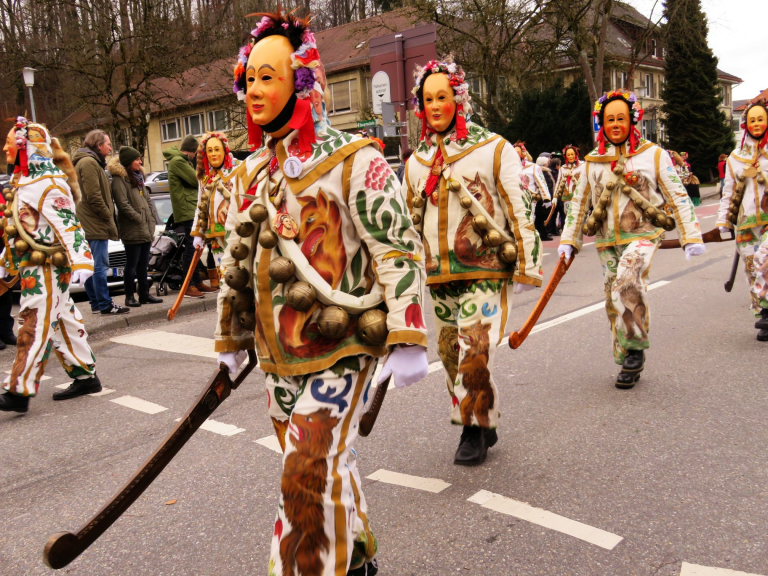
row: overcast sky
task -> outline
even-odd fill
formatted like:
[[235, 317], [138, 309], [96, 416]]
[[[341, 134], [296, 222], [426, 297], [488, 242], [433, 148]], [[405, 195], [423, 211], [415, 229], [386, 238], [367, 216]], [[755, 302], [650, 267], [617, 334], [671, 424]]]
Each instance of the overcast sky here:
[[[741, 78], [744, 82], [733, 90], [733, 99], [751, 99], [768, 86], [768, 67], [765, 60], [766, 38], [765, 31], [768, 20], [768, 0], [701, 0], [702, 7], [708, 17], [709, 29], [709, 45], [719, 60], [718, 67], [722, 70]], [[661, 0], [625, 0], [648, 17], [656, 4], [655, 21], [661, 7]]]

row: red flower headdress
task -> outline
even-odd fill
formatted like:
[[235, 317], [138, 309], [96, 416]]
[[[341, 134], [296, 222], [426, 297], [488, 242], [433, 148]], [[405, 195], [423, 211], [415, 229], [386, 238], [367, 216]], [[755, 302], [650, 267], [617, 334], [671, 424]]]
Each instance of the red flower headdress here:
[[642, 120], [644, 111], [640, 106], [635, 93], [617, 90], [603, 94], [596, 102], [593, 111], [593, 116], [597, 117], [597, 122], [600, 129], [597, 138], [599, 155], [605, 154], [605, 137], [603, 127], [603, 123], [604, 107], [610, 102], [618, 100], [622, 100], [626, 101], [630, 109], [632, 126], [630, 130], [629, 143], [630, 141], [630, 153], [634, 153], [642, 136], [635, 126]]
[[233, 165], [233, 157], [231, 153], [227, 138], [221, 132], [208, 132], [201, 141], [199, 150], [201, 154], [200, 159], [202, 163], [203, 171], [205, 176], [210, 176], [212, 168], [210, 166], [206, 152], [206, 146], [208, 141], [212, 138], [217, 138], [222, 142], [225, 155], [223, 163], [221, 166], [222, 169], [232, 169]]
[[424, 112], [421, 108], [422, 104], [419, 95], [422, 89], [425, 78], [434, 73], [443, 73], [448, 76], [449, 82], [454, 91], [454, 100], [457, 104], [456, 117], [456, 140], [465, 140], [467, 136], [466, 119], [470, 111], [469, 103], [471, 99], [469, 92], [469, 86], [465, 81], [465, 74], [462, 68], [453, 61], [453, 56], [449, 55], [441, 61], [437, 60], [430, 61], [423, 67], [417, 66], [414, 72], [415, 83], [412, 92], [414, 96], [413, 103], [415, 114], [422, 122], [420, 140], [424, 140], [431, 129], [428, 127]]

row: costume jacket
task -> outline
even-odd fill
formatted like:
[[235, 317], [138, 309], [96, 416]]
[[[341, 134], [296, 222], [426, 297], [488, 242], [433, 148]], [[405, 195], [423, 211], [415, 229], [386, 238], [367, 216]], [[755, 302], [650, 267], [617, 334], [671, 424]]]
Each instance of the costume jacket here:
[[563, 192], [561, 202], [571, 202], [584, 170], [585, 163], [579, 160], [574, 164], [563, 164], [560, 169], [558, 179], [555, 186], [555, 192], [559, 191], [562, 185]]
[[[511, 144], [497, 135], [471, 122], [467, 122], [468, 138], [462, 141], [457, 141], [455, 127], [444, 136], [430, 132], [407, 161], [403, 189], [407, 194], [409, 208], [413, 214], [422, 214], [422, 219], [416, 227], [423, 235], [428, 285], [460, 280], [512, 278], [516, 282], [540, 286], [542, 281], [542, 245], [533, 223], [533, 204], [530, 193], [524, 193], [521, 187], [521, 168], [520, 159]], [[492, 248], [484, 245], [482, 239], [472, 227], [472, 214], [462, 206], [458, 195], [448, 191], [447, 182], [451, 178], [459, 180], [479, 202], [497, 225], [516, 241], [518, 252], [517, 265], [503, 263], [497, 256], [498, 247]], [[444, 163], [438, 186], [420, 208], [414, 208], [415, 196], [424, 197], [428, 180], [439, 149]]]
[[[751, 136], [747, 135], [742, 146], [731, 153], [727, 161], [725, 181], [717, 219], [717, 226], [733, 228], [732, 224], [728, 222], [727, 215], [736, 183], [743, 177], [745, 185], [742, 201], [737, 220], [736, 229], [741, 230], [768, 225], [768, 197], [766, 193], [766, 183], [768, 183], [768, 146], [758, 149], [757, 143]], [[762, 179], [763, 183], [758, 182]]]
[[[198, 193], [198, 204], [195, 211], [191, 235], [205, 238], [211, 242], [211, 250], [219, 263], [228, 245], [225, 227], [231, 199], [231, 193], [234, 186], [234, 178], [241, 163], [233, 157], [233, 167], [229, 169], [222, 167], [218, 169], [211, 169], [210, 173], [204, 176], [200, 183]], [[204, 194], [208, 194], [207, 215], [207, 221], [205, 227], [200, 218], [200, 205]]]
[[[300, 155], [297, 130], [276, 141], [267, 138], [267, 145], [255, 151], [235, 175], [232, 196], [233, 203], [225, 227], [230, 247], [240, 242], [249, 248], [248, 257], [239, 264], [247, 268], [256, 299], [256, 327], [253, 333], [241, 327], [228, 299], [231, 288], [223, 286], [218, 299], [218, 322], [215, 347], [218, 352], [250, 349], [256, 346], [263, 371], [284, 376], [307, 374], [324, 370], [346, 357], [362, 355], [384, 356], [388, 346], [399, 344], [428, 345], [421, 304], [424, 285], [423, 250], [419, 236], [413, 226], [396, 176], [371, 141], [327, 128], [325, 135], [320, 135], [309, 153]], [[328, 339], [318, 332], [317, 319], [324, 306], [319, 299], [304, 313], [286, 305], [286, 292], [294, 280], [281, 284], [273, 283], [268, 274], [269, 263], [280, 255], [280, 244], [268, 250], [256, 241], [260, 232], [272, 229], [272, 217], [259, 224], [251, 237], [241, 238], [234, 229], [238, 223], [250, 222], [249, 209], [253, 202], [265, 202], [268, 197], [279, 213], [288, 213], [298, 229], [295, 239], [286, 241], [302, 252], [294, 260], [295, 268], [310, 267], [337, 293], [342, 293], [348, 298], [377, 298], [386, 306], [388, 335], [385, 345], [374, 346], [363, 343], [356, 331], [358, 315], [350, 312], [350, 322], [345, 336], [338, 340]], [[290, 155], [302, 162], [296, 178], [288, 177], [282, 169]], [[228, 249], [221, 260], [224, 272], [236, 263]]]
[[[561, 244], [569, 244], [579, 251], [583, 241], [582, 227], [608, 182], [613, 176], [613, 169], [623, 156], [625, 177], [634, 172], [639, 178], [631, 186], [656, 209], [664, 209], [675, 218], [681, 245], [702, 242], [700, 227], [694, 211], [694, 207], [667, 153], [656, 145], [641, 138], [635, 153], [630, 153], [627, 143], [620, 146], [606, 145], [605, 155], [595, 150], [585, 157], [586, 164], [567, 214]], [[611, 201], [606, 208], [606, 216], [597, 232], [595, 243], [597, 248], [627, 244], [640, 239], [655, 239], [664, 233], [663, 229], [654, 225], [627, 195], [620, 191], [625, 182], [622, 178], [612, 191]]]
[[552, 201], [542, 168], [537, 164], [522, 158], [521, 162], [522, 168], [520, 176], [521, 185], [523, 189], [528, 191], [532, 195], [538, 192], [542, 197], [542, 202]]

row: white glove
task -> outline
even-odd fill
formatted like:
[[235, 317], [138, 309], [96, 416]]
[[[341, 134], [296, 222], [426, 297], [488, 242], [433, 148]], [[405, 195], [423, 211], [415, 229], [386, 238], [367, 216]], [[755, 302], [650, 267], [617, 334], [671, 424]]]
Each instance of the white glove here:
[[377, 383], [380, 384], [392, 375], [394, 379], [395, 386], [399, 388], [410, 385], [424, 378], [428, 373], [427, 351], [424, 347], [419, 345], [409, 346], [399, 346], [398, 344], [390, 354], [381, 372]]
[[219, 353], [218, 360], [219, 363], [224, 363], [228, 368], [230, 373], [235, 373], [239, 367], [245, 360], [247, 357], [247, 352], [243, 350], [236, 352], [223, 352]]
[[731, 230], [730, 228], [721, 226], [720, 228], [719, 226], [719, 231], [721, 235], [729, 235], [731, 234]]
[[573, 255], [573, 246], [566, 244], [560, 244], [558, 248], [558, 256], [565, 254], [566, 260], [570, 260]]
[[519, 283], [515, 283], [513, 290], [514, 295], [515, 294], [519, 294], [537, 288], [536, 286], [529, 284]]
[[92, 276], [94, 272], [92, 270], [84, 269], [79, 269], [72, 272], [70, 283], [84, 285], [88, 278]]
[[5, 278], [6, 276], [6, 270], [5, 268], [0, 266], [0, 278]]
[[698, 243], [694, 244], [686, 244], [685, 247], [686, 260], [690, 260], [692, 256], [699, 256], [705, 253], [706, 248], [703, 243]]
[[204, 238], [199, 236], [195, 236], [193, 240], [193, 245], [195, 249], [197, 249], [205, 245], [205, 240]]
[[543, 207], [546, 208], [551, 208], [552, 203], [550, 202], [552, 201], [547, 201], [543, 203]]

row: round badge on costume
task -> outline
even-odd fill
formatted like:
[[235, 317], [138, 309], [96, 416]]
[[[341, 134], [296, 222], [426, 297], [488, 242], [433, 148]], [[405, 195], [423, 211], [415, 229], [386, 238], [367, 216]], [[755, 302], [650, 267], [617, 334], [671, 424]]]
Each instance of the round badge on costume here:
[[283, 167], [283, 171], [288, 177], [293, 178], [297, 178], [301, 175], [302, 167], [301, 161], [295, 157], [288, 157], [284, 163]]
[[290, 214], [284, 212], [280, 212], [275, 215], [272, 224], [272, 228], [278, 235], [287, 240], [292, 240], [298, 235], [299, 227], [297, 223]]

